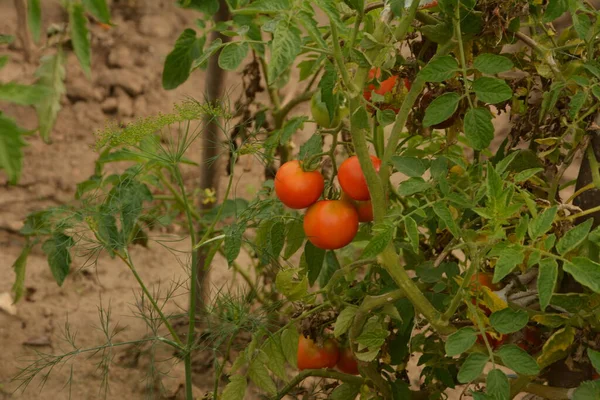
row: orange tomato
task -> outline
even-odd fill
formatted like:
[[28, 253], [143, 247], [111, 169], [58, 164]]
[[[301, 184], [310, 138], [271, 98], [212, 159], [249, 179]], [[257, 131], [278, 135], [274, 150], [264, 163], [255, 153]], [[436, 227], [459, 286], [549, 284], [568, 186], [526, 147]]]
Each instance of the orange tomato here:
[[359, 374], [358, 365], [357, 361], [354, 356], [350, 348], [345, 348], [341, 350], [338, 362], [337, 363], [337, 367], [340, 371], [348, 374], [357, 375]]
[[322, 175], [319, 171], [304, 171], [298, 160], [293, 160], [282, 165], [277, 172], [274, 182], [275, 190], [277, 196], [283, 204], [294, 209], [302, 209], [308, 207], [317, 201], [324, 189], [324, 179]]
[[342, 248], [351, 242], [354, 238], [358, 230], [358, 214], [353, 205], [348, 202], [340, 200], [325, 200], [317, 202], [309, 207], [305, 215], [303, 225], [305, 233], [309, 241], [318, 248], [331, 250]]
[[[343, 191], [351, 198], [354, 200], [363, 201], [370, 200], [370, 194], [368, 188], [366, 179], [362, 170], [357, 156], [352, 156], [345, 160], [340, 166], [338, 170], [338, 179]], [[373, 165], [376, 171], [379, 171], [381, 165], [381, 161], [378, 157], [371, 155], [370, 157]]]
[[332, 368], [336, 365], [339, 357], [339, 349], [337, 344], [334, 340], [328, 339], [323, 343], [323, 346], [319, 346], [312, 340], [300, 334], [298, 345], [297, 358], [297, 365], [299, 370], [309, 369]]

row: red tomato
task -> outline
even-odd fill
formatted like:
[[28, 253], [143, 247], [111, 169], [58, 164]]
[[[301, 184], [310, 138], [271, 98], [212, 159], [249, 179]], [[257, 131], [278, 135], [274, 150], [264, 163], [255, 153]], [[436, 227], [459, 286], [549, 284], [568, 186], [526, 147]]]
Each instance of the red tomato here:
[[294, 160], [286, 163], [281, 166], [276, 174], [274, 183], [276, 195], [282, 203], [291, 208], [296, 209], [302, 209], [308, 207], [317, 201], [324, 189], [324, 179], [322, 175], [319, 171], [304, 171], [299, 161]]
[[366, 201], [356, 201], [350, 198], [346, 193], [342, 191], [341, 195], [340, 200], [350, 202], [356, 210], [358, 214], [359, 222], [370, 222], [374, 220], [373, 213], [372, 204], [370, 200]]
[[[490, 345], [494, 350], [501, 346], [507, 340], [508, 336], [503, 334], [502, 334], [499, 339], [496, 338], [490, 335], [490, 333], [486, 332], [485, 334]], [[481, 334], [479, 334], [478, 337], [477, 342], [480, 344], [485, 345], [485, 341], [483, 339]]]
[[[390, 92], [392, 92], [396, 85], [398, 78], [397, 76], [392, 76], [377, 85], [372, 83], [368, 84], [366, 89], [363, 92], [364, 99], [371, 102], [372, 95], [372, 91], [382, 96]], [[379, 78], [381, 75], [381, 68], [372, 68], [369, 72], [369, 82]], [[410, 91], [411, 85], [410, 81], [407, 78], [403, 78], [403, 82], [406, 89]], [[395, 108], [391, 107], [386, 107], [395, 110], [400, 110]]]
[[331, 250], [342, 248], [351, 242], [355, 236], [358, 230], [358, 214], [355, 208], [348, 202], [340, 200], [326, 200], [317, 202], [308, 208], [305, 215], [303, 224], [305, 233], [309, 241], [318, 248]]
[[540, 329], [536, 327], [532, 326], [526, 326], [523, 331], [523, 340], [516, 344], [524, 350], [532, 354], [539, 350], [543, 344], [541, 333]]
[[357, 375], [359, 374], [358, 365], [357, 361], [354, 356], [350, 348], [345, 348], [341, 350], [338, 362], [337, 363], [337, 367], [340, 371], [348, 374]]
[[471, 284], [470, 286], [472, 290], [476, 291], [480, 289], [480, 287], [484, 286], [490, 288], [493, 292], [499, 289], [498, 285], [493, 283], [493, 275], [488, 273], [480, 272], [473, 275], [471, 279]]
[[[370, 194], [368, 190], [366, 179], [360, 166], [360, 164], [357, 156], [352, 156], [345, 160], [340, 166], [338, 170], [338, 180], [344, 192], [354, 200], [363, 201], [370, 200]], [[381, 161], [378, 157], [371, 155], [371, 159], [376, 171], [379, 171], [381, 165]]]
[[419, 7], [419, 9], [429, 9], [437, 6], [438, 5], [438, 1], [435, 0], [425, 5]]
[[333, 368], [336, 364], [339, 357], [339, 350], [337, 344], [334, 340], [329, 339], [325, 341], [322, 347], [318, 346], [314, 341], [301, 335], [299, 336], [297, 358], [298, 370], [310, 369]]

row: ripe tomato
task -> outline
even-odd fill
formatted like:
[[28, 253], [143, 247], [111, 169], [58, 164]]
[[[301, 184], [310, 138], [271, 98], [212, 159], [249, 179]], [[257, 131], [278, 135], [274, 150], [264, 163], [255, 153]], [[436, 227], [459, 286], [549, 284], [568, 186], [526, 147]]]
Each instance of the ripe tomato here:
[[291, 208], [296, 209], [302, 209], [308, 207], [317, 201], [324, 189], [324, 179], [322, 175], [319, 171], [304, 171], [298, 160], [292, 160], [282, 165], [279, 169], [276, 175], [274, 184], [276, 194], [282, 203]]
[[349, 112], [348, 108], [345, 105], [341, 104], [335, 112], [333, 120], [330, 118], [328, 110], [326, 104], [322, 101], [321, 96], [321, 92], [317, 91], [313, 96], [311, 100], [311, 112], [314, 120], [321, 126], [328, 129], [338, 126], [342, 118], [344, 118]]
[[[362, 201], [370, 200], [370, 194], [368, 190], [366, 179], [360, 166], [360, 164], [357, 156], [352, 156], [345, 160], [340, 166], [338, 170], [338, 180], [344, 192], [350, 197], [355, 200]], [[371, 155], [371, 159], [376, 171], [379, 171], [381, 165], [381, 161], [378, 157]]]
[[342, 191], [341, 195], [340, 200], [350, 202], [356, 210], [358, 214], [359, 222], [370, 222], [374, 220], [373, 213], [372, 204], [370, 200], [366, 201], [356, 201], [349, 197], [346, 193]]
[[438, 5], [438, 1], [436, 0], [434, 0], [429, 3], [419, 7], [419, 9], [429, 9], [437, 6]]
[[303, 225], [305, 233], [309, 241], [318, 248], [331, 250], [342, 248], [351, 242], [355, 236], [358, 230], [358, 214], [356, 210], [350, 203], [340, 200], [326, 200], [317, 202], [308, 208], [305, 215]]
[[493, 283], [493, 275], [488, 273], [480, 272], [473, 275], [471, 279], [471, 284], [470, 286], [472, 290], [477, 291], [480, 287], [484, 286], [490, 288], [493, 292], [499, 289], [498, 285]]
[[340, 371], [348, 374], [357, 375], [359, 374], [358, 365], [357, 361], [354, 356], [350, 348], [345, 348], [341, 350], [338, 362], [337, 363], [337, 367]]
[[[508, 337], [508, 335], [500, 334], [500, 335], [499, 339], [495, 337], [490, 334], [491, 333], [485, 332], [488, 342], [492, 348], [494, 350], [501, 346], [503, 344], [504, 344]], [[483, 339], [481, 334], [479, 334], [478, 337], [477, 342], [480, 344], [485, 345], [485, 341]]]
[[334, 340], [328, 339], [324, 342], [322, 347], [318, 346], [314, 341], [301, 335], [300, 335], [298, 344], [297, 361], [298, 370], [310, 369], [333, 368], [336, 364], [339, 357], [339, 349], [337, 344]]
[[[393, 91], [396, 86], [398, 80], [398, 76], [392, 76], [378, 84], [371, 83], [367, 85], [363, 92], [363, 96], [367, 101], [371, 101], [372, 95], [372, 91], [379, 95], [384, 96], [388, 93], [393, 93]], [[372, 68], [369, 72], [369, 82], [379, 78], [381, 75], [381, 68]], [[407, 90], [411, 90], [411, 83], [407, 78], [403, 78], [403, 82], [404, 86]], [[391, 109], [397, 113], [399, 110], [399, 108], [387, 105], [388, 106], [383, 105], [382, 109]]]

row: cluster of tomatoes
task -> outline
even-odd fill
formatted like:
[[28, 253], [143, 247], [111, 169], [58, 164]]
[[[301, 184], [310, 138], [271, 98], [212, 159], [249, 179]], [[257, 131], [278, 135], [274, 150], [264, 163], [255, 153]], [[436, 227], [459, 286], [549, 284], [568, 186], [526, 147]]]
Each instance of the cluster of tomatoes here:
[[[319, 200], [324, 190], [324, 176], [317, 170], [310, 171], [304, 170], [301, 162], [294, 160], [287, 162], [280, 167], [275, 177], [275, 191], [277, 196], [283, 204], [293, 209], [301, 209], [308, 208], [305, 214], [303, 227], [306, 235], [311, 243], [318, 248], [330, 250], [342, 248], [353, 240], [358, 230], [359, 222], [369, 222], [373, 220], [373, 211], [366, 179], [356, 156], [351, 156], [342, 163], [338, 170], [338, 179], [343, 192], [340, 200]], [[371, 155], [372, 164], [378, 172], [381, 164], [381, 159]]]
[[321, 347], [312, 340], [300, 334], [298, 345], [297, 358], [297, 365], [299, 370], [310, 369], [332, 368], [337, 367], [342, 372], [355, 375], [359, 374], [357, 361], [354, 357], [350, 348], [346, 348], [340, 349], [336, 341], [332, 339], [326, 339]]

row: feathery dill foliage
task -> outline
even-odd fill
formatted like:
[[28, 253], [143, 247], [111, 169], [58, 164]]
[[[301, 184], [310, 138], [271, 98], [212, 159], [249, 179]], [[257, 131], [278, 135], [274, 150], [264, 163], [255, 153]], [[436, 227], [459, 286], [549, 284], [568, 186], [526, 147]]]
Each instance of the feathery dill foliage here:
[[135, 145], [145, 138], [156, 133], [169, 126], [180, 123], [200, 120], [206, 117], [219, 117], [230, 118], [229, 112], [220, 104], [201, 103], [191, 99], [189, 99], [181, 103], [175, 105], [172, 113], [165, 114], [161, 113], [147, 117], [141, 118], [123, 127], [113, 122], [108, 124], [104, 129], [96, 132], [97, 138], [95, 148], [98, 151], [106, 146], [115, 147], [121, 145]]

